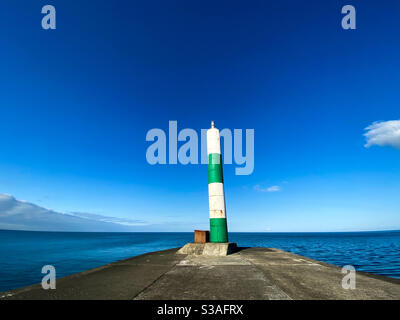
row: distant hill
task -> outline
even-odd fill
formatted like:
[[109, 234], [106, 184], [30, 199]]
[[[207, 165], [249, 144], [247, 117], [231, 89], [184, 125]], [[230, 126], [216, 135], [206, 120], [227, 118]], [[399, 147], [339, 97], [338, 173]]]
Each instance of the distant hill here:
[[143, 231], [143, 227], [147, 226], [146, 222], [137, 220], [122, 219], [87, 213], [70, 213], [66, 214], [46, 209], [37, 205], [28, 202], [17, 200], [13, 196], [5, 194], [0, 194], [0, 229], [15, 230], [46, 231], [71, 231], [94, 232], [116, 232]]

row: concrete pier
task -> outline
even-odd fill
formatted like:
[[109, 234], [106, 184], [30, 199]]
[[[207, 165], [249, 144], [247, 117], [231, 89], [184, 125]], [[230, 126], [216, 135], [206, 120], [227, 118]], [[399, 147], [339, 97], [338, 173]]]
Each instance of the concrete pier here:
[[40, 284], [6, 292], [0, 293], [0, 299], [126, 299], [130, 300], [167, 299], [202, 299], [206, 300], [223, 299], [253, 300], [300, 299], [400, 299], [400, 280], [359, 272], [356, 276], [356, 289], [343, 290], [341, 268], [276, 249], [264, 248], [239, 248], [238, 252], [225, 256], [213, 256], [178, 254], [178, 249], [165, 250], [142, 255], [70, 276], [57, 279], [56, 290], [43, 290]]
[[205, 243], [189, 243], [177, 251], [177, 254], [197, 255], [214, 256], [226, 256], [235, 252], [237, 248], [237, 244], [232, 242], [218, 243], [207, 242]]

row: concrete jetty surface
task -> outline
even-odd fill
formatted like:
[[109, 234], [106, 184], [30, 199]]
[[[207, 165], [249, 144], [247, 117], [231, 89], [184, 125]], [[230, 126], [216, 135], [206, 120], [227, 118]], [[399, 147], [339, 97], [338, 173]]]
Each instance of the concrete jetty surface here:
[[6, 292], [0, 293], [0, 299], [129, 299], [142, 300], [165, 299], [212, 300], [217, 299], [232, 300], [321, 299], [400, 299], [400, 280], [359, 272], [356, 276], [356, 290], [346, 290], [342, 288], [342, 280], [344, 276], [341, 272], [341, 268], [280, 250], [267, 248], [239, 248], [239, 252], [223, 257], [177, 254], [177, 249], [154, 252], [117, 262], [70, 276], [57, 279], [56, 290], [43, 290], [40, 284]]

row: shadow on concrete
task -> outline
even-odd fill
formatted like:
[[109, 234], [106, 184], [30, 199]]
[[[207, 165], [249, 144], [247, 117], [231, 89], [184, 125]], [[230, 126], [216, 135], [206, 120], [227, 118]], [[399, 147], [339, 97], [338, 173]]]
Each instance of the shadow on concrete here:
[[236, 253], [239, 252], [243, 250], [250, 249], [253, 251], [257, 251], [260, 250], [258, 251], [269, 252], [276, 252], [275, 250], [267, 248], [259, 247], [236, 247], [235, 251], [232, 253]]
[[251, 247], [236, 247], [234, 252], [232, 253], [236, 253], [246, 249], [249, 249]]

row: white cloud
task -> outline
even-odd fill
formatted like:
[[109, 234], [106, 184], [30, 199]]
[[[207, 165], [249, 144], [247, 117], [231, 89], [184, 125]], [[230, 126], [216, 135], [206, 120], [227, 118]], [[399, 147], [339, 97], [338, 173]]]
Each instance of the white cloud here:
[[391, 146], [400, 149], [400, 120], [393, 120], [389, 121], [383, 121], [375, 122], [364, 129], [368, 131], [363, 135], [366, 137], [367, 143], [363, 146], [368, 147], [373, 145], [384, 146]]
[[257, 191], [262, 192], [276, 192], [281, 191], [281, 187], [276, 185], [265, 188], [263, 188], [259, 185], [257, 185], [253, 188]]
[[281, 188], [278, 186], [270, 186], [272, 187], [268, 187], [267, 190], [269, 192], [276, 192], [281, 191]]

